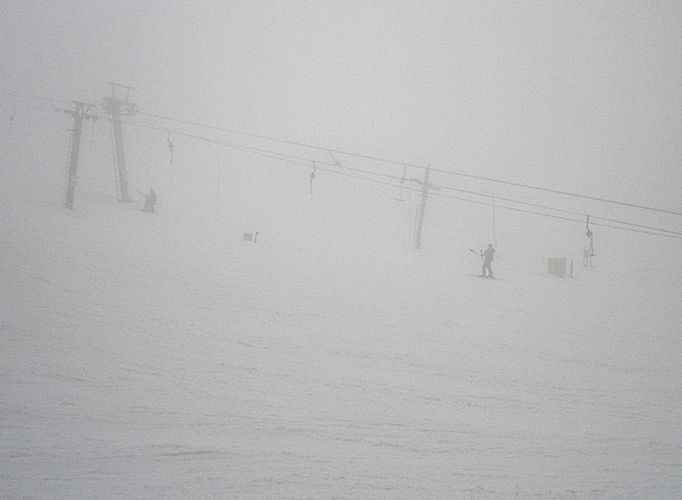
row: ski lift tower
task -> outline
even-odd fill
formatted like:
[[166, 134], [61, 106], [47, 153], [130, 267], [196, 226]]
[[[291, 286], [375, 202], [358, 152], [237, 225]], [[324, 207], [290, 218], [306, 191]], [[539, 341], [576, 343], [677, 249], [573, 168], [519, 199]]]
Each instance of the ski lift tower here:
[[81, 102], [74, 101], [75, 106], [75, 110], [62, 110], [74, 118], [74, 127], [71, 131], [70, 159], [67, 172], [64, 204], [66, 208], [73, 209], [77, 176], [82, 126], [84, 120], [96, 120], [97, 116], [89, 112], [97, 106]]
[[105, 111], [109, 116], [112, 129], [113, 151], [114, 160], [116, 171], [118, 194], [118, 201], [124, 203], [130, 201], [127, 178], [121, 121], [121, 116], [134, 116], [137, 111], [137, 106], [129, 100], [132, 88], [124, 85], [118, 84], [113, 82], [109, 82], [112, 90], [112, 97], [107, 97], [103, 98], [102, 104]]
[[419, 250], [421, 246], [424, 218], [427, 198], [430, 190], [441, 190], [439, 186], [435, 185], [429, 181], [430, 173], [430, 165], [427, 165], [423, 181], [415, 178], [410, 178], [410, 181], [418, 184], [422, 186], [422, 197], [420, 209], [415, 245], [415, 249]]

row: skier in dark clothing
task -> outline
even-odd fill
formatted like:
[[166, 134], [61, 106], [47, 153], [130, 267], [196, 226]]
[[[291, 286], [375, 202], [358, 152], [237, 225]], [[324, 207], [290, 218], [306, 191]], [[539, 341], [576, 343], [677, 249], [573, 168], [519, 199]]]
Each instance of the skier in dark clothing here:
[[494, 278], [492, 270], [491, 265], [495, 251], [491, 242], [485, 251], [481, 252], [481, 255], [483, 259], [482, 272], [482, 277]]
[[156, 195], [153, 189], [151, 187], [148, 192], [145, 196], [145, 200], [144, 211], [155, 213], [155, 206], [157, 199]]

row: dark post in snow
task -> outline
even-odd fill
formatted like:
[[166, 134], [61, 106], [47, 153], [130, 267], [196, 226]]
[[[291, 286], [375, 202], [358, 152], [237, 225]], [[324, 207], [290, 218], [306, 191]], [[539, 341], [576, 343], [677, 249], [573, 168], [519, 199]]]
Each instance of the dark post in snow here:
[[422, 185], [422, 195], [416, 239], [415, 245], [415, 249], [420, 249], [423, 229], [423, 224], [428, 193], [430, 189], [438, 190], [438, 187], [429, 182], [430, 172], [430, 165], [427, 165], [425, 172], [424, 181], [415, 178], [411, 178], [410, 181], [415, 182]]
[[[118, 198], [120, 202], [130, 202], [128, 187], [127, 178], [121, 121], [121, 116], [131, 116], [136, 114], [137, 108], [135, 104], [129, 102], [131, 87], [110, 82], [112, 89], [112, 98], [103, 98], [103, 105], [104, 109], [110, 116], [113, 135], [112, 139], [114, 143], [113, 152], [116, 171], [118, 194]], [[120, 92], [125, 91], [125, 98], [122, 99], [117, 96], [117, 88]]]
[[72, 116], [74, 120], [74, 128], [72, 129], [69, 166], [67, 172], [64, 206], [69, 209], [73, 209], [76, 183], [77, 183], [77, 175], [81, 136], [83, 120], [95, 120], [97, 116], [87, 113], [94, 106], [84, 103], [74, 101], [75, 106], [75, 110], [64, 110], [64, 112]]

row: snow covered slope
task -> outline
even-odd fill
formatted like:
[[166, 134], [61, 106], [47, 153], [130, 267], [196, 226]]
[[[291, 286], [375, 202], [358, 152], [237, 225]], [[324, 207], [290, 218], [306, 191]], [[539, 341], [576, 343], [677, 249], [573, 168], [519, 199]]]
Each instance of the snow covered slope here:
[[364, 239], [351, 246], [333, 236], [265, 231], [257, 245], [240, 240], [243, 228], [231, 220], [163, 213], [153, 216], [102, 197], [80, 195], [77, 211], [64, 211], [51, 201], [31, 203], [7, 189], [0, 226], [0, 498], [678, 498], [682, 491], [681, 282], [678, 244], [635, 235], [620, 248], [645, 253], [656, 244], [660, 258], [644, 267], [598, 262], [593, 269], [579, 269], [575, 279], [555, 279], [543, 274], [543, 262], [515, 261], [503, 252], [496, 263], [500, 281], [481, 280], [466, 274], [478, 272], [476, 259], [463, 248], [449, 254], [386, 246]]

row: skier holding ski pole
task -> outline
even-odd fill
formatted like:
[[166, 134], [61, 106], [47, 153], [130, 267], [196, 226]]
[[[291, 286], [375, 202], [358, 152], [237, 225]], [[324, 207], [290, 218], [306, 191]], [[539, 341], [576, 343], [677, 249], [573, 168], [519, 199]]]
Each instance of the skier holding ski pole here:
[[485, 251], [481, 250], [478, 252], [476, 252], [472, 249], [468, 249], [472, 252], [480, 256], [482, 260], [482, 266], [481, 277], [494, 279], [494, 277], [491, 265], [494, 258], [495, 249], [493, 247], [492, 243], [490, 243]]

